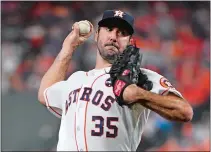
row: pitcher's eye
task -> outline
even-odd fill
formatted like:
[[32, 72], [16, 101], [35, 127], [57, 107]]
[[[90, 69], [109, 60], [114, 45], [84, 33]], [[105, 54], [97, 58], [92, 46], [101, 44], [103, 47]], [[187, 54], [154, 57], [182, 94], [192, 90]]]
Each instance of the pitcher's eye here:
[[106, 30], [110, 32], [111, 31], [114, 29], [111, 27], [107, 27]]
[[130, 34], [125, 30], [121, 30], [120, 32], [119, 30], [119, 35], [122, 36], [128, 36]]

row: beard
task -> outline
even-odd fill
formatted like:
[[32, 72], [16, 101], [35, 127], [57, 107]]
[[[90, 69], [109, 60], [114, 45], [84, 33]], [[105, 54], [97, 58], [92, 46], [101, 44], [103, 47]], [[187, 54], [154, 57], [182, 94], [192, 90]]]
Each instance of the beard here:
[[118, 52], [114, 51], [114, 50], [112, 51], [107, 49], [101, 45], [99, 44], [103, 44], [98, 41], [97, 44], [97, 46], [99, 53], [103, 59], [107, 61], [108, 63], [113, 64], [119, 54], [121, 53], [118, 48], [114, 43], [107, 44], [104, 46], [112, 46], [117, 48], [118, 50]]

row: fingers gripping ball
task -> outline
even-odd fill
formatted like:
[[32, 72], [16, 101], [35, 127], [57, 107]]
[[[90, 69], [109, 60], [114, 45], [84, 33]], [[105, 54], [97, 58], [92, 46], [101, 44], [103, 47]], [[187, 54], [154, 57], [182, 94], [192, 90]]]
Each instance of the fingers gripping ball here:
[[90, 32], [91, 28], [91, 27], [88, 21], [84, 20], [79, 22], [78, 21], [79, 26], [80, 34], [81, 35], [83, 36], [88, 34]]

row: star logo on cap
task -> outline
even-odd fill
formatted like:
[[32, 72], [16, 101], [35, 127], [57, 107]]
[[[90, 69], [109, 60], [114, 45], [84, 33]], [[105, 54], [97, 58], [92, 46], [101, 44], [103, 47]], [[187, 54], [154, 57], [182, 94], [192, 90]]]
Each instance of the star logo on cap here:
[[123, 16], [124, 12], [120, 11], [115, 11], [114, 17], [115, 16], [117, 16], [123, 18]]

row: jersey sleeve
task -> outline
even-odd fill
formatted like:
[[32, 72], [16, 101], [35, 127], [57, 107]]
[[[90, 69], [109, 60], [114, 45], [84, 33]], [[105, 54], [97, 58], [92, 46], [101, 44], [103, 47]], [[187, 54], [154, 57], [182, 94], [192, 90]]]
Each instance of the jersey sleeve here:
[[170, 83], [168, 79], [161, 75], [153, 71], [146, 69], [142, 69], [143, 73], [145, 73], [148, 77], [149, 80], [152, 81], [153, 85], [153, 87], [151, 91], [151, 92], [162, 95], [166, 95], [171, 92], [180, 97], [183, 98], [183, 97], [179, 91], [175, 89], [171, 83]]
[[[61, 118], [62, 114], [62, 110], [64, 106], [66, 100], [65, 97], [66, 97], [68, 92], [66, 91], [76, 88], [80, 88], [82, 83], [83, 83], [84, 79], [85, 75], [86, 77], [86, 72], [80, 71], [76, 71], [78, 72], [74, 72], [66, 81], [61, 81], [54, 84], [46, 89], [45, 89], [44, 93], [44, 97], [45, 99], [46, 105], [49, 111], [51, 112], [59, 118]], [[78, 81], [79, 80], [81, 81]]]
[[58, 117], [61, 118], [62, 114], [63, 95], [63, 90], [65, 87], [66, 81], [60, 81], [45, 89], [44, 94], [44, 96], [47, 108], [48, 108], [48, 110]]

